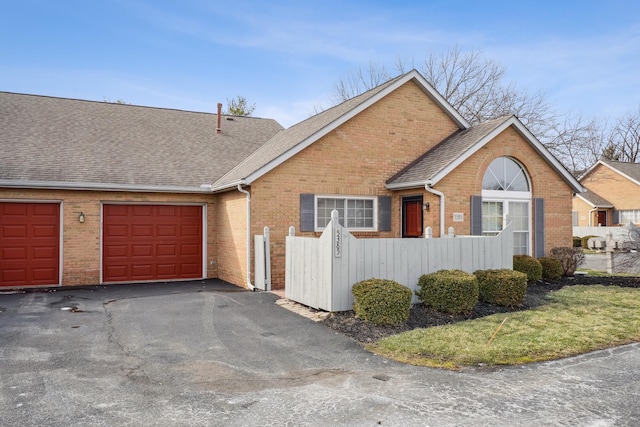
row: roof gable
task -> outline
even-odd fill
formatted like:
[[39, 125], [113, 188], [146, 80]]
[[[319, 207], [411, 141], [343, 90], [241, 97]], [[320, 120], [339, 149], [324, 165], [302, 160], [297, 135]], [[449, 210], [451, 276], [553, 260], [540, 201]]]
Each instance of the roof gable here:
[[577, 193], [584, 190], [580, 184], [567, 170], [521, 122], [514, 116], [506, 116], [493, 119], [456, 133], [431, 149], [387, 181], [387, 188], [392, 189], [415, 188], [420, 186], [436, 184], [472, 155], [509, 127], [513, 127], [535, 150], [570, 186]]
[[324, 111], [277, 134], [228, 173], [220, 179], [212, 184], [212, 190], [222, 190], [242, 184], [250, 185], [255, 180], [284, 162], [383, 98], [411, 80], [431, 99], [462, 129], [470, 127], [466, 121], [417, 71], [413, 70], [387, 82], [362, 94]]
[[283, 128], [275, 120], [257, 118], [222, 116], [222, 132], [216, 134], [217, 114], [206, 113], [51, 97], [0, 92], [0, 148], [6, 155], [0, 157], [0, 185], [5, 186], [56, 188], [127, 189], [154, 191], [200, 191], [200, 184], [220, 177]]
[[600, 167], [604, 167], [609, 169], [622, 176], [637, 185], [640, 185], [640, 163], [621, 162], [605, 160], [599, 160], [586, 171], [579, 179], [582, 181]]

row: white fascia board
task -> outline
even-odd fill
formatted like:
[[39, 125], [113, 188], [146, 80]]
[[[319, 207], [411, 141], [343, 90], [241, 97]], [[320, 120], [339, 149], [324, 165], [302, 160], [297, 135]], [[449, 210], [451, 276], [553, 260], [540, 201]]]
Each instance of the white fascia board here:
[[423, 91], [446, 112], [447, 115], [452, 118], [461, 129], [465, 129], [470, 126], [466, 120], [424, 79], [419, 72], [413, 70], [391, 85], [349, 111], [302, 141], [287, 151], [247, 176], [243, 181], [248, 185], [271, 170], [283, 163], [326, 135], [374, 104], [403, 85], [412, 80], [416, 81]]
[[393, 184], [386, 184], [385, 187], [390, 190], [398, 190], [416, 188], [423, 188], [427, 183], [431, 179], [427, 179], [425, 180], [412, 182]]
[[235, 189], [240, 185], [245, 186], [243, 185], [247, 185], [246, 180], [242, 179], [243, 180], [239, 180], [219, 186], [212, 186], [211, 189], [212, 192], [222, 192], [230, 190]]
[[135, 192], [150, 192], [173, 193], [211, 193], [210, 189], [195, 187], [169, 186], [143, 185], [119, 184], [97, 183], [77, 182], [39, 181], [17, 180], [0, 180], [0, 187], [7, 188], [42, 189], [75, 190], [110, 191]]

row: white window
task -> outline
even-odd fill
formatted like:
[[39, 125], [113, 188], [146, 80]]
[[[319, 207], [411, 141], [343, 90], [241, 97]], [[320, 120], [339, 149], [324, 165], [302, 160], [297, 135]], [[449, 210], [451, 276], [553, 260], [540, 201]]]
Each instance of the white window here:
[[514, 254], [531, 254], [531, 195], [528, 177], [523, 167], [513, 159], [506, 157], [501, 157], [494, 160], [489, 166], [483, 178], [482, 205], [482, 235], [496, 235], [502, 230], [506, 222], [507, 217], [513, 222], [514, 238]]
[[619, 223], [622, 224], [630, 224], [628, 223], [639, 224], [640, 222], [640, 210], [619, 210]]
[[341, 225], [353, 231], [375, 231], [377, 222], [376, 197], [353, 197], [331, 196], [316, 196], [316, 230], [322, 230], [327, 226], [331, 218], [331, 213], [334, 209], [338, 211], [339, 221]]

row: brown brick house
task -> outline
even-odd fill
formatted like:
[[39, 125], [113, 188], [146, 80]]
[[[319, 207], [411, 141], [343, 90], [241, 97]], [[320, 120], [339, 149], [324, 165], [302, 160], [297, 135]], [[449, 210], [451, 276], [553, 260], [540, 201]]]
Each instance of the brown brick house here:
[[573, 200], [573, 210], [574, 226], [608, 226], [623, 225], [631, 223], [640, 224], [640, 164], [635, 163], [600, 160], [587, 170], [579, 179], [587, 191], [576, 195]]
[[500, 230], [507, 215], [516, 223], [516, 252], [540, 256], [551, 247], [571, 245], [571, 199], [582, 187], [515, 117], [503, 117], [472, 127], [414, 70], [285, 130], [273, 120], [201, 113], [5, 93], [0, 93], [0, 143], [5, 154], [0, 161], [0, 227], [7, 237], [0, 244], [0, 281], [5, 286], [132, 282], [216, 277], [243, 286], [251, 286], [250, 237], [270, 227], [273, 288], [284, 287], [284, 242], [289, 226], [294, 226], [298, 235], [318, 236], [334, 208], [339, 211], [342, 223], [358, 237], [421, 237], [425, 227], [432, 226], [435, 237], [450, 226], [459, 234], [494, 234]]

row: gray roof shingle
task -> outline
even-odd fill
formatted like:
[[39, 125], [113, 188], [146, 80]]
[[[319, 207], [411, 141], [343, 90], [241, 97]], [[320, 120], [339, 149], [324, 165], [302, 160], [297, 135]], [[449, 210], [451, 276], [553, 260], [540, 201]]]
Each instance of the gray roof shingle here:
[[388, 180], [387, 185], [397, 186], [405, 184], [410, 185], [417, 183], [423, 183], [431, 179], [437, 174], [443, 170], [464, 153], [502, 124], [513, 116], [505, 116], [481, 123], [470, 128], [459, 131], [441, 142], [431, 149]]
[[222, 116], [222, 133], [216, 134], [217, 118], [215, 114], [61, 98], [0, 92], [0, 148], [4, 154], [0, 158], [0, 181], [82, 183], [114, 185], [182, 187], [197, 188], [221, 177], [283, 128], [274, 120], [249, 117]]
[[278, 133], [228, 173], [213, 184], [214, 188], [222, 189], [243, 180], [306, 140], [324, 129], [385, 89], [404, 76], [400, 76], [362, 94], [311, 117]]
[[604, 160], [600, 160], [601, 163], [607, 165], [634, 180], [640, 183], [640, 164], [637, 163], [623, 162]]
[[587, 186], [587, 191], [579, 194], [579, 196], [594, 207], [605, 208], [614, 208], [613, 204], [601, 196], [591, 190]]

